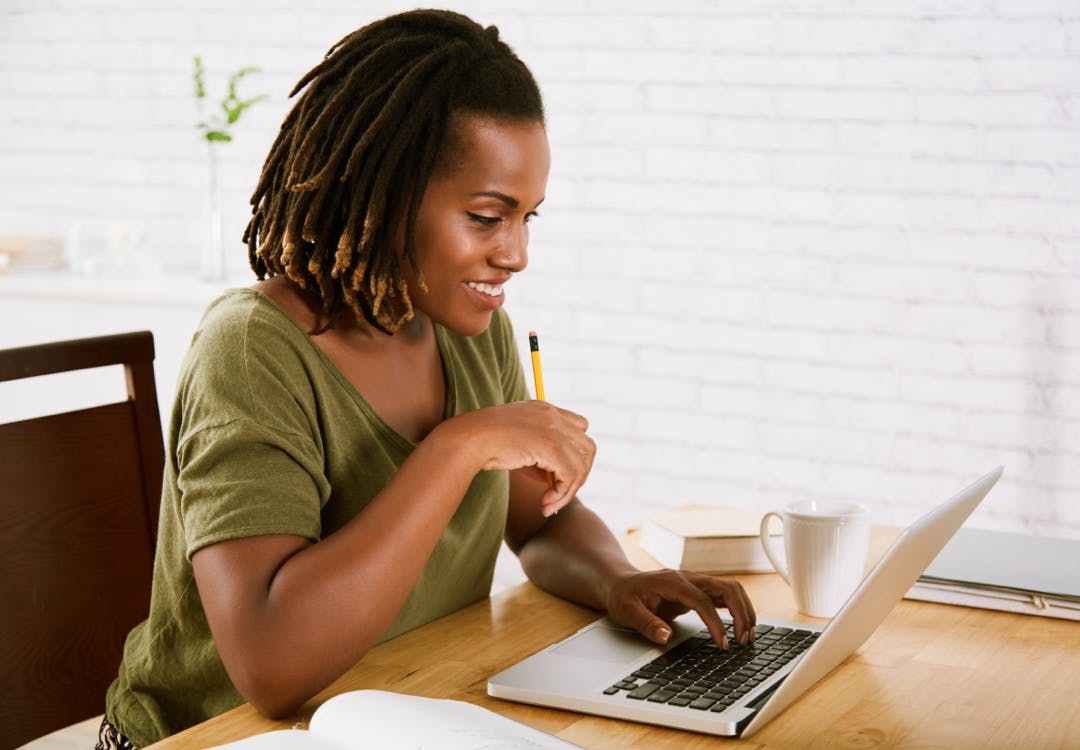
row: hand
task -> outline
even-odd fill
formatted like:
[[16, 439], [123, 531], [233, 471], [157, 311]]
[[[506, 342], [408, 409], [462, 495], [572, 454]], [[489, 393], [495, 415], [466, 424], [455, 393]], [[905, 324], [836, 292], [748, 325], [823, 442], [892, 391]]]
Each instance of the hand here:
[[666, 643], [671, 634], [670, 622], [678, 616], [692, 609], [698, 613], [717, 644], [727, 650], [728, 644], [723, 624], [715, 610], [719, 607], [727, 608], [732, 615], [736, 640], [744, 646], [755, 638], [756, 614], [744, 589], [737, 581], [686, 571], [662, 570], [635, 573], [621, 578], [611, 586], [607, 599], [607, 613], [615, 622], [635, 628], [652, 641], [661, 644]]
[[596, 444], [586, 433], [588, 421], [580, 415], [541, 401], [522, 401], [468, 412], [447, 421], [445, 425], [461, 432], [456, 439], [477, 453], [478, 470], [510, 470], [532, 467], [551, 473], [555, 483], [545, 491], [541, 499], [541, 508], [544, 516], [550, 516], [572, 500], [590, 472], [596, 452]]

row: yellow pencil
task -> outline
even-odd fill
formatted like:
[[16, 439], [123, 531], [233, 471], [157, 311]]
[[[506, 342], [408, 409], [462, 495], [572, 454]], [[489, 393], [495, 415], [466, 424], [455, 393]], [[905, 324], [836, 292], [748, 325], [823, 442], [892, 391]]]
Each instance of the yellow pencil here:
[[[538, 342], [538, 336], [535, 330], [529, 331], [529, 341], [533, 374], [536, 399], [541, 401], [545, 400], [542, 370]], [[546, 474], [549, 487], [554, 487], [554, 476], [549, 470]]]
[[538, 341], [538, 337], [536, 331], [529, 331], [529, 341], [535, 390], [537, 400], [545, 401], [543, 379]]

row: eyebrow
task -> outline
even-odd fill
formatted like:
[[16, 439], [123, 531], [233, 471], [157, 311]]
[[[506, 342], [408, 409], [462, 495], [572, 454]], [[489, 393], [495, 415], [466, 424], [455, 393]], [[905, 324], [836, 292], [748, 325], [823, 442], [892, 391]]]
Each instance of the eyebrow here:
[[473, 193], [471, 197], [489, 197], [494, 198], [506, 204], [512, 208], [517, 208], [519, 204], [519, 201], [513, 197], [499, 191], [491, 190], [489, 191], [481, 191]]
[[[496, 190], [490, 190], [486, 191], [479, 191], [472, 194], [471, 197], [489, 197], [494, 198], [506, 204], [511, 208], [518, 208], [519, 202], [516, 198]], [[536, 205], [539, 206], [543, 199]]]

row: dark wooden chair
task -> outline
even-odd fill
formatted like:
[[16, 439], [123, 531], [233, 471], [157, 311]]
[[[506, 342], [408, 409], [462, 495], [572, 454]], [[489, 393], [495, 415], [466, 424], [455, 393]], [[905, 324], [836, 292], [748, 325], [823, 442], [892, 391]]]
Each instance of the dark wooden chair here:
[[116, 675], [125, 636], [148, 612], [164, 457], [153, 367], [154, 347], [152, 334], [146, 331], [0, 350], [0, 382], [110, 365], [123, 365], [127, 384], [127, 401], [0, 424], [0, 748], [13, 747], [104, 711], [105, 690]]

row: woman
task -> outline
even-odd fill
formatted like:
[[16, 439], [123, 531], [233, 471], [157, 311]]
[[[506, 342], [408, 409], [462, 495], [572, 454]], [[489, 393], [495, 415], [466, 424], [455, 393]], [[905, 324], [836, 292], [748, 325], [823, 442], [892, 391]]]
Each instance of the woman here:
[[101, 746], [143, 746], [245, 701], [272, 718], [290, 714], [380, 642], [486, 597], [501, 540], [517, 553], [529, 578], [545, 590], [608, 613], [661, 644], [670, 636], [669, 619], [693, 608], [725, 647], [717, 606], [730, 608], [741, 643], [753, 636], [754, 611], [738, 583], [700, 575], [635, 570], [603, 524], [576, 499], [596, 454], [583, 416], [529, 398], [509, 323], [501, 308], [510, 279], [527, 266], [528, 225], [544, 197], [550, 161], [539, 89], [525, 66], [490, 28], [448, 11], [413, 11], [378, 21], [346, 37], [295, 88], [303, 92], [281, 128], [253, 197], [253, 215], [245, 237], [259, 282], [251, 289], [229, 291], [208, 308], [185, 362], [171, 421], [151, 614], [129, 637], [119, 678], [110, 688]]

